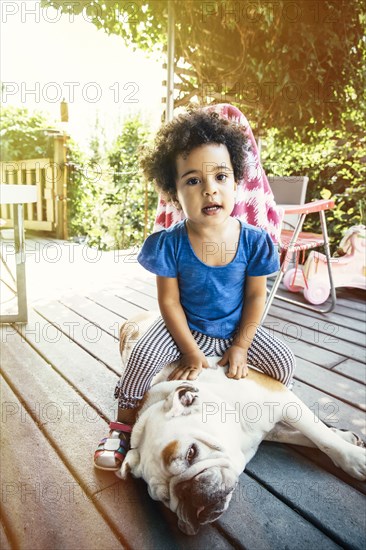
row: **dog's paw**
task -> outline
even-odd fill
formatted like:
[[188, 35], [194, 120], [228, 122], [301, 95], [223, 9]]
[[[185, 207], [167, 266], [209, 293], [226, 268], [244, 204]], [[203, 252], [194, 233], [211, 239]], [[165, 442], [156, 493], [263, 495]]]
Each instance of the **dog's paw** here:
[[366, 447], [365, 441], [354, 432], [348, 430], [340, 429], [332, 427], [333, 428], [329, 428], [334, 432], [340, 437], [347, 442], [359, 447], [364, 448]]
[[335, 460], [333, 459], [336, 465], [340, 467], [351, 476], [358, 480], [365, 481], [366, 479], [366, 449], [349, 443], [347, 451], [340, 456]]
[[357, 451], [357, 455], [352, 462], [351, 470], [350, 474], [357, 479], [364, 481], [366, 480], [366, 448], [357, 447], [353, 450]]

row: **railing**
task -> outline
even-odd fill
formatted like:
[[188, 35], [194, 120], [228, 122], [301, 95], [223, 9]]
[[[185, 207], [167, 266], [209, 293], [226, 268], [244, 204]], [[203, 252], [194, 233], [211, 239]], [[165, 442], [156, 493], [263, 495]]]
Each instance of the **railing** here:
[[[26, 204], [24, 208], [24, 225], [26, 229], [51, 232], [59, 238], [67, 238], [67, 214], [66, 210], [67, 180], [65, 157], [65, 144], [66, 136], [60, 134], [55, 137], [55, 150], [54, 159], [46, 158], [0, 162], [0, 184], [31, 185], [37, 187], [37, 202]], [[1, 205], [0, 217], [6, 226], [13, 226], [13, 212], [9, 205]]]
[[[54, 190], [55, 172], [56, 169], [55, 164], [51, 159], [31, 159], [31, 160], [4, 162], [0, 163], [1, 179], [2, 184], [34, 185], [37, 189], [37, 202], [27, 204], [24, 209], [25, 227], [32, 230], [55, 231], [55, 194]], [[1, 205], [1, 218], [9, 225], [12, 220], [12, 208], [8, 205]]]

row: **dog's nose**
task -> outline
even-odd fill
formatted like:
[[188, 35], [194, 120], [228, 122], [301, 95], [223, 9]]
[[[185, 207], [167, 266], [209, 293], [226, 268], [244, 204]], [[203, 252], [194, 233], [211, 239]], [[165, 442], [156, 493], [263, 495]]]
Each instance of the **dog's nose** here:
[[201, 525], [216, 521], [226, 509], [232, 493], [234, 489], [232, 486], [223, 488], [222, 484], [215, 487], [210, 483], [209, 488], [205, 482], [207, 476], [200, 474], [192, 479], [181, 483], [176, 486], [176, 495], [185, 511], [184, 515], [191, 528]]
[[182, 501], [186, 502], [188, 499], [190, 490], [190, 486], [192, 482], [190, 479], [189, 481], [185, 481], [180, 483], [176, 485], [175, 490], [177, 498]]
[[211, 468], [198, 474], [194, 478], [178, 483], [175, 490], [178, 499], [188, 504], [196, 510], [198, 510], [216, 505], [217, 503], [226, 499], [227, 495], [233, 491], [235, 484], [230, 483], [226, 485], [221, 472], [218, 468]]

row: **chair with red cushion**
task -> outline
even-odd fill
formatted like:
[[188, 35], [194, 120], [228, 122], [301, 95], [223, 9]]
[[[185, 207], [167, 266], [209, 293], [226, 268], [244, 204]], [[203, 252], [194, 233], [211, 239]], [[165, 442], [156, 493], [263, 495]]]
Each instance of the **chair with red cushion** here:
[[[300, 205], [287, 206], [285, 209], [285, 215], [298, 215], [299, 217], [296, 225], [293, 230], [283, 229], [280, 235], [279, 250], [280, 256], [280, 268], [269, 294], [261, 322], [263, 323], [266, 317], [274, 299], [278, 299], [295, 304], [301, 307], [322, 313], [327, 313], [334, 309], [336, 302], [336, 293], [332, 274], [330, 248], [325, 213], [328, 210], [333, 209], [335, 205], [333, 200], [318, 200]], [[298, 262], [300, 254], [323, 246], [327, 268], [328, 279], [325, 284], [331, 296], [331, 303], [324, 308], [315, 307], [311, 305], [283, 296], [278, 295], [278, 290], [281, 282], [288, 271], [293, 258], [296, 257], [296, 264], [295, 273], [299, 269]], [[321, 234], [301, 231], [307, 216], [315, 213], [319, 214], [321, 229]], [[318, 299], [314, 298], [310, 301], [316, 304], [319, 299], [321, 304], [328, 297], [323, 295]], [[301, 271], [304, 282], [304, 287], [308, 284], [304, 275]], [[291, 291], [291, 281], [286, 287]], [[293, 292], [300, 290], [294, 285]]]

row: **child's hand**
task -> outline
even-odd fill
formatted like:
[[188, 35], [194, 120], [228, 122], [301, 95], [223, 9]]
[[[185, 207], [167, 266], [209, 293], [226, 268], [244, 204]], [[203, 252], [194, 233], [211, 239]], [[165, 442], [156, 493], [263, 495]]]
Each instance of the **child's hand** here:
[[205, 368], [209, 368], [209, 365], [206, 359], [204, 354], [199, 350], [188, 353], [182, 354], [178, 365], [169, 376], [168, 380], [193, 380], [197, 379], [201, 371]]
[[238, 380], [247, 376], [249, 371], [247, 364], [247, 351], [246, 349], [236, 345], [232, 345], [231, 347], [227, 349], [223, 356], [217, 364], [220, 366], [225, 366], [229, 363], [229, 369], [227, 373], [227, 377], [232, 378]]

